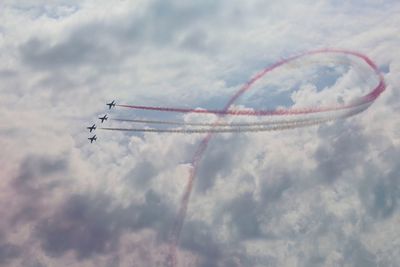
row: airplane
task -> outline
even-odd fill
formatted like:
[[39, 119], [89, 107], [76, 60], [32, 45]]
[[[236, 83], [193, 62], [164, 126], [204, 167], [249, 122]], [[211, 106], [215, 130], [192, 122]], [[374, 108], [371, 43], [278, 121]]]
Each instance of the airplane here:
[[116, 103], [115, 105], [115, 100], [112, 101], [112, 102], [105, 104], [109, 106], [109, 110], [110, 109], [113, 107], [115, 107]]
[[94, 143], [92, 142], [97, 140], [97, 138], [95, 134], [93, 137], [89, 137], [88, 139], [90, 140], [90, 143]]
[[94, 123], [92, 126], [86, 128], [89, 129], [90, 133], [91, 132], [96, 129], [96, 127]]
[[103, 117], [99, 117], [99, 118], [101, 121], [102, 124], [105, 120], [109, 119], [108, 118], [106, 113]]

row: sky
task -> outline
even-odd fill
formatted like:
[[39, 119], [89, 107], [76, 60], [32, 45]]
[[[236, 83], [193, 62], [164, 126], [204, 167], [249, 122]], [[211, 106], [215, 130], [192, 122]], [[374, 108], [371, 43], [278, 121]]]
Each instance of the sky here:
[[[97, 131], [98, 141], [90, 145], [86, 128], [106, 112], [105, 103], [114, 99], [119, 103], [194, 108], [222, 108], [232, 94], [261, 69], [283, 58], [321, 48], [337, 48], [357, 51], [369, 56], [383, 73], [388, 88], [367, 110], [353, 117], [312, 127], [276, 132], [229, 134], [218, 134], [213, 137], [201, 161], [177, 249], [178, 266], [214, 267], [241, 266], [396, 266], [400, 260], [399, 204], [400, 196], [400, 93], [400, 52], [400, 1], [378, 0], [359, 1], [311, 0], [290, 1], [236, 0], [215, 1], [151, 0], [124, 1], [88, 0], [53, 1], [3, 0], [0, 4], [0, 218], [0, 265], [36, 267], [65, 266], [164, 266], [169, 244], [168, 234], [177, 215], [190, 170], [190, 159], [204, 135], [104, 132]], [[271, 88], [259, 88], [239, 100], [237, 105], [247, 108], [265, 108], [283, 105], [308, 105], [334, 93], [322, 93], [346, 73], [342, 66], [318, 74], [317, 87], [306, 76], [307, 66], [295, 67], [270, 78]], [[114, 109], [109, 115], [162, 119], [168, 118], [165, 114]], [[368, 87], [368, 75], [360, 80], [342, 79], [356, 94]], [[188, 114], [173, 117], [187, 121], [205, 121], [215, 117]]]

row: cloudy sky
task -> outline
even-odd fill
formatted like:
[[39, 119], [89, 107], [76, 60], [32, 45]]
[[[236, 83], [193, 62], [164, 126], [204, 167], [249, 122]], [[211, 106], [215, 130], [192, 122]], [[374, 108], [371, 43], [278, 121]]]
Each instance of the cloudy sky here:
[[[117, 132], [97, 132], [98, 143], [88, 144], [86, 127], [105, 111], [105, 102], [115, 99], [120, 103], [188, 107], [221, 108], [230, 96], [256, 72], [279, 59], [309, 50], [331, 47], [358, 51], [372, 58], [384, 74], [388, 88], [368, 110], [348, 119], [313, 127], [273, 133], [252, 133], [215, 135], [201, 161], [178, 248], [178, 266], [220, 267], [237, 266], [395, 266], [400, 262], [399, 202], [400, 198], [400, 96], [399, 92], [400, 80], [400, 2], [396, 0], [340, 1], [330, 0], [228, 1], [138, 0], [134, 1], [78, 0], [2, 0], [0, 4], [0, 219], [0, 265], [36, 267], [65, 266], [164, 266], [169, 243], [168, 235], [178, 211], [190, 169], [189, 163], [203, 135], [156, 134], [152, 133], [135, 135]], [[278, 91], [283, 87], [289, 90], [284, 100], [267, 90], [256, 90], [237, 103], [248, 108], [272, 107], [277, 105], [298, 104], [313, 98], [318, 90], [309, 81], [305, 83], [297, 65], [272, 86]], [[116, 110], [109, 115], [166, 118], [163, 114]], [[341, 78], [337, 75], [321, 76], [318, 85], [323, 88]], [[211, 118], [177, 115], [176, 119], [203, 120]], [[296, 77], [297, 91], [284, 83]], [[352, 80], [357, 92], [370, 83], [359, 84]]]

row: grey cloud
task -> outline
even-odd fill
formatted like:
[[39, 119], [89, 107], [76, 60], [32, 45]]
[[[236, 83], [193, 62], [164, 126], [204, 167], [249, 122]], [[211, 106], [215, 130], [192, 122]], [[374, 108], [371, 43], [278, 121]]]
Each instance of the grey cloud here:
[[13, 5], [13, 9], [23, 12], [35, 19], [45, 16], [54, 19], [59, 19], [70, 15], [74, 13], [79, 9], [77, 4], [72, 3], [76, 1], [54, 1], [50, 3], [44, 1], [41, 3], [38, 2], [40, 1], [30, 2], [19, 1]]
[[393, 214], [394, 211], [397, 206], [397, 202], [400, 196], [400, 192], [397, 187], [398, 187], [398, 181], [392, 181], [388, 184], [380, 183], [373, 188], [372, 194], [374, 199], [370, 208], [372, 213], [381, 217], [387, 217]]
[[49, 196], [52, 190], [66, 183], [64, 175], [69, 170], [69, 159], [64, 154], [57, 157], [53, 157], [41, 155], [28, 155], [22, 162], [20, 168], [19, 173], [11, 182], [13, 188], [22, 200], [18, 210], [14, 213], [12, 221], [17, 222], [24, 222], [28, 220], [34, 220], [41, 216], [40, 200]]
[[376, 256], [366, 249], [365, 247], [360, 241], [356, 240], [350, 240], [346, 245], [344, 249], [344, 254], [346, 261], [347, 262], [352, 264], [352, 266], [357, 267], [374, 267], [378, 266]]
[[[370, 216], [374, 218], [387, 219], [394, 214], [398, 207], [398, 202], [400, 198], [400, 168], [397, 163], [394, 168], [388, 171], [383, 170], [373, 162], [372, 162], [365, 167], [364, 174], [364, 179], [359, 186], [359, 192], [360, 198]], [[400, 155], [399, 151], [391, 150], [392, 160], [396, 160]]]
[[[42, 194], [61, 185], [64, 181], [60, 180], [60, 177], [53, 177], [53, 175], [64, 174], [69, 168], [69, 159], [65, 155], [61, 155], [55, 158], [50, 156], [38, 155], [28, 155], [22, 162], [20, 166], [19, 174], [12, 180], [12, 184], [18, 193], [31, 198], [37, 198], [42, 196]], [[37, 186], [39, 182], [41, 186]]]
[[203, 30], [198, 29], [194, 29], [193, 31], [188, 33], [181, 42], [181, 47], [186, 49], [200, 51], [207, 51], [207, 49], [213, 48], [209, 46], [209, 37], [207, 33]]
[[157, 175], [157, 170], [155, 166], [149, 161], [144, 160], [138, 163], [135, 166], [124, 178], [134, 185], [142, 188], [148, 185], [155, 175]]
[[201, 258], [198, 267], [224, 267], [247, 266], [253, 266], [254, 262], [244, 253], [242, 248], [236, 244], [225, 244], [216, 239], [215, 224], [210, 225], [200, 220], [190, 220], [185, 223], [181, 237], [180, 246], [184, 249], [189, 250]]
[[112, 53], [110, 49], [100, 44], [95, 38], [91, 40], [91, 36], [85, 36], [85, 33], [82, 33], [73, 35], [66, 41], [54, 45], [50, 45], [48, 40], [31, 39], [26, 43], [22, 45], [20, 50], [22, 58], [28, 65], [38, 69], [51, 70], [66, 67], [72, 68], [80, 65], [89, 63], [92, 64], [99, 64], [103, 65], [108, 63], [113, 57]]
[[49, 266], [42, 262], [44, 260], [42, 259], [35, 259], [32, 257], [21, 257], [21, 260], [18, 262], [21, 264], [16, 266], [36, 267], [47, 267]]
[[228, 212], [232, 218], [232, 223], [236, 233], [237, 237], [241, 240], [245, 239], [260, 238], [262, 235], [260, 228], [260, 224], [258, 216], [259, 203], [255, 201], [251, 193], [246, 193], [234, 199], [226, 208], [226, 212]]
[[170, 42], [174, 39], [176, 34], [183, 31], [186, 28], [197, 22], [208, 23], [207, 19], [212, 19], [212, 17], [219, 8], [219, 4], [214, 1], [204, 1], [196, 3], [186, 4], [188, 3], [178, 3], [174, 1], [163, 1], [159, 0], [154, 2], [150, 7], [146, 17], [150, 19], [150, 21], [144, 21], [145, 29], [143, 29], [149, 39], [161, 44]]
[[131, 205], [131, 206], [128, 212], [124, 212], [124, 214], [135, 214], [135, 220], [129, 226], [133, 229], [140, 229], [149, 227], [157, 230], [161, 238], [165, 237], [168, 230], [169, 225], [172, 221], [174, 215], [173, 210], [164, 200], [161, 195], [152, 190], [147, 190], [145, 197], [145, 203], [140, 205]]
[[320, 175], [318, 178], [323, 180], [329, 183], [334, 181], [340, 177], [343, 172], [354, 167], [358, 164], [363, 164], [364, 155], [368, 148], [368, 142], [362, 132], [362, 130], [358, 124], [353, 120], [350, 121], [339, 121], [331, 126], [321, 126], [319, 129], [319, 136], [323, 141], [316, 151], [315, 156], [318, 162], [317, 171]]
[[74, 249], [80, 259], [88, 257], [95, 252], [104, 253], [116, 247], [117, 232], [121, 229], [115, 229], [115, 222], [112, 215], [108, 214], [107, 209], [109, 209], [110, 199], [104, 198], [98, 196], [92, 200], [86, 196], [76, 195], [70, 197], [54, 216], [43, 221], [37, 226], [37, 234], [42, 242], [43, 249], [52, 256], [58, 256], [69, 250]]
[[229, 176], [234, 166], [240, 162], [242, 158], [241, 156], [244, 152], [244, 148], [247, 141], [246, 137], [234, 134], [227, 139], [220, 136], [216, 135], [209, 145], [201, 162], [199, 168], [195, 188], [197, 192], [204, 192], [213, 187], [214, 184], [219, 175], [224, 176]]
[[183, 248], [188, 249], [202, 256], [203, 262], [201, 266], [216, 266], [222, 255], [219, 247], [217, 243], [215, 242], [210, 226], [201, 221], [188, 221], [184, 227], [180, 244]]
[[31, 181], [39, 178], [43, 177], [59, 172], [65, 171], [68, 167], [69, 162], [67, 158], [63, 157], [59, 158], [55, 158], [47, 156], [39, 155], [31, 155], [26, 157], [22, 163], [21, 163], [19, 175], [16, 177], [16, 181], [17, 185], [23, 187], [28, 186]]
[[[376, 3], [358, 8], [359, 3], [336, 6], [330, 1], [315, 6], [313, 1], [294, 4], [289, 1], [270, 2], [262, 1], [201, 1], [190, 3], [184, 1], [156, 0], [147, 3], [143, 13], [132, 10], [126, 15], [81, 23], [74, 17], [69, 18], [76, 27], [52, 36], [35, 31], [42, 21], [31, 20], [35, 27], [18, 27], [13, 35], [7, 35], [23, 18], [9, 11], [10, 25], [0, 25], [5, 42], [0, 78], [5, 89], [4, 108], [13, 116], [19, 116], [19, 108], [31, 108], [32, 114], [49, 114], [53, 111], [70, 112], [72, 107], [77, 114], [89, 106], [88, 97], [93, 104], [106, 94], [122, 94], [120, 99], [140, 101], [135, 95], [146, 82], [145, 100], [154, 103], [176, 103], [176, 95], [185, 93], [187, 100], [203, 107], [220, 107], [223, 93], [215, 90], [216, 97], [202, 96], [202, 90], [225, 82], [225, 94], [254, 73], [280, 54], [289, 54], [306, 48], [339, 43], [374, 56], [380, 61], [380, 54], [374, 49], [387, 41], [373, 35], [386, 27], [398, 28], [398, 23], [376, 22], [382, 17], [375, 14]], [[382, 131], [382, 139], [396, 139], [395, 127], [373, 128], [389, 125], [399, 102], [397, 90], [388, 90], [384, 105], [377, 103], [378, 114], [375, 126], [369, 127], [376, 115], [374, 109], [359, 122], [357, 116], [349, 121], [320, 126], [317, 136], [310, 137], [305, 129], [304, 134], [319, 147], [304, 145], [305, 154], [296, 147], [281, 147], [291, 164], [281, 169], [274, 155], [260, 159], [258, 167], [253, 165], [256, 155], [249, 152], [269, 153], [265, 143], [275, 141], [266, 134], [256, 138], [237, 135], [227, 138], [215, 136], [201, 163], [191, 201], [196, 202], [204, 198], [208, 205], [202, 206], [211, 217], [211, 223], [201, 218], [193, 221], [187, 216], [179, 248], [201, 257], [199, 266], [284, 266], [286, 254], [300, 266], [324, 266], [333, 252], [339, 266], [376, 266], [379, 257], [373, 254], [389, 255], [384, 261], [388, 267], [399, 261], [392, 244], [398, 239], [396, 232], [386, 236], [381, 226], [396, 227], [399, 198], [399, 157], [397, 142], [387, 154], [375, 155], [383, 150], [382, 142], [367, 132]], [[158, 173], [168, 174], [175, 156], [164, 164], [153, 164], [145, 158], [135, 159], [136, 165], [120, 164], [117, 155], [126, 154], [127, 139], [114, 135], [90, 147], [76, 145], [71, 155], [45, 156], [46, 146], [37, 154], [24, 157], [17, 172], [5, 172], [13, 179], [4, 190], [10, 190], [11, 201], [16, 210], [2, 209], [7, 232], [22, 229], [35, 229], [26, 242], [41, 245], [32, 249], [49, 265], [65, 266], [64, 257], [68, 251], [76, 254], [79, 261], [68, 264], [95, 266], [120, 266], [131, 260], [121, 245], [136, 246], [136, 239], [150, 232], [154, 247], [166, 245], [168, 231], [179, 207], [161, 193], [149, 189]], [[98, 191], [103, 183], [114, 184], [113, 177], [99, 177], [105, 173], [125, 173], [125, 182], [132, 183], [129, 191], [145, 197], [140, 202], [119, 204], [115, 195], [124, 184], [108, 195]], [[28, 259], [30, 255], [16, 245], [14, 234], [0, 241], [0, 265], [10, 265], [14, 259], [22, 258], [22, 266], [40, 266], [39, 262]], [[246, 193], [229, 192], [228, 200], [216, 192], [215, 181], [231, 178], [232, 183], [239, 180], [249, 187]], [[192, 149], [197, 143], [190, 137], [186, 148], [182, 144], [174, 149], [174, 155], [182, 161], [190, 160]], [[70, 193], [87, 175], [91, 175], [92, 192]], [[3, 127], [0, 131], [7, 135], [6, 142], [18, 148], [20, 134]], [[140, 145], [154, 147], [164, 136], [141, 139]], [[161, 99], [165, 82], [177, 87], [169, 98]], [[59, 15], [57, 7], [47, 9], [39, 7], [44, 16]], [[383, 7], [388, 5], [393, 12], [398, 9], [388, 1], [378, 7], [381, 13], [392, 17]], [[249, 251], [248, 247], [264, 243], [269, 251]], [[217, 240], [219, 228], [227, 232], [227, 240]], [[388, 75], [395, 75], [396, 59], [392, 60]], [[283, 138], [301, 142], [288, 130]], [[153, 253], [144, 257], [138, 256], [145, 267]], [[363, 244], [364, 234], [371, 240], [377, 239], [377, 243]], [[77, 88], [70, 99], [64, 88]], [[398, 39], [392, 39], [385, 50], [390, 51]], [[146, 244], [140, 244], [146, 252], [153, 249]], [[5, 162], [3, 166], [18, 166], [15, 162]], [[73, 171], [69, 160], [75, 154]], [[260, 106], [276, 103], [271, 102], [257, 102]], [[343, 27], [342, 19], [353, 27]], [[176, 54], [180, 54], [176, 62], [170, 63]], [[83, 164], [91, 170], [78, 170]], [[95, 1], [98, 8], [104, 8], [101, 2]], [[104, 148], [112, 154], [104, 157]], [[92, 5], [83, 2], [82, 9]], [[397, 88], [394, 81], [389, 88]], [[306, 12], [310, 19], [303, 20]]]
[[326, 265], [325, 258], [321, 256], [313, 256], [311, 257], [307, 260], [307, 263], [303, 266], [315, 267], [320, 266], [324, 266], [325, 263]]
[[[344, 251], [345, 259], [337, 262], [343, 266], [362, 267], [366, 266], [371, 267], [375, 267], [379, 266], [376, 260], [376, 256], [367, 250], [358, 242], [359, 245], [354, 247], [350, 245], [345, 246]], [[304, 260], [299, 266], [309, 267], [328, 266], [327, 257], [319, 255], [312, 255]], [[299, 257], [306, 256], [300, 254]]]
[[42, 246], [49, 256], [58, 257], [69, 251], [75, 251], [78, 258], [81, 259], [90, 258], [93, 254], [108, 253], [117, 249], [119, 245], [119, 239], [123, 230], [132, 231], [138, 231], [145, 228], [151, 228], [156, 230], [161, 240], [166, 237], [167, 226], [170, 225], [172, 216], [171, 210], [156, 193], [150, 190], [146, 194], [145, 202], [141, 204], [133, 203], [127, 207], [113, 206], [112, 198], [106, 195], [100, 193], [83, 195], [79, 194], [72, 195], [66, 199], [62, 206], [56, 208], [56, 212], [50, 217], [43, 220], [37, 224], [36, 231], [36, 235], [41, 241]]
[[292, 180], [294, 175], [295, 174], [284, 173], [282, 174], [274, 174], [275, 176], [274, 183], [267, 182], [268, 178], [263, 180], [261, 184], [261, 193], [264, 202], [269, 203], [273, 201], [278, 201], [286, 190], [288, 190], [293, 184]]
[[0, 264], [5, 264], [2, 266], [4, 266], [14, 259], [16, 259], [21, 253], [20, 249], [16, 246], [8, 243], [1, 243], [0, 246]]
[[[298, 260], [299, 266], [327, 266], [332, 254], [338, 254], [342, 257], [334, 260], [334, 264], [346, 266], [377, 266], [376, 257], [372, 252], [368, 251], [364, 244], [361, 242], [359, 233], [344, 230], [344, 225], [349, 223], [354, 226], [357, 222], [353, 220], [352, 215], [347, 216], [345, 220], [327, 212], [322, 205], [315, 209], [310, 216], [303, 218], [306, 222], [307, 226], [304, 231], [295, 235], [287, 236], [287, 240], [291, 240], [297, 249], [293, 250], [298, 253]], [[279, 235], [280, 239], [284, 236]]]
[[23, 61], [32, 67], [45, 70], [64, 68], [75, 68], [82, 65], [108, 65], [121, 60], [128, 54], [137, 54], [144, 45], [164, 46], [178, 42], [177, 35], [183, 32], [189, 32], [183, 46], [196, 49], [204, 45], [203, 40], [197, 36], [206, 36], [200, 34], [198, 29], [191, 30], [191, 26], [196, 23], [210, 23], [211, 14], [218, 10], [218, 4], [213, 1], [204, 1], [197, 3], [179, 5], [173, 1], [167, 1], [157, 0], [149, 5], [144, 15], [128, 17], [115, 18], [114, 22], [92, 22], [78, 27], [62, 41], [51, 45], [49, 40], [35, 38], [31, 39], [21, 46], [20, 50]]
[[[58, 188], [64, 183], [65, 174], [69, 172], [69, 160], [68, 156], [64, 155], [53, 156], [33, 154], [26, 156], [20, 165], [18, 174], [10, 180], [8, 189], [17, 197], [16, 200], [10, 200], [10, 204], [14, 207], [12, 211], [2, 218], [4, 226], [1, 230], [8, 233], [20, 231], [20, 228], [33, 225], [43, 217], [44, 213], [49, 212], [56, 205], [50, 205], [51, 201], [53, 189]], [[6, 242], [0, 242], [0, 265], [7, 266], [12, 259], [22, 259], [22, 266], [43, 266], [41, 265], [35, 265], [35, 261], [32, 259], [28, 262], [23, 261], [26, 250], [26, 246], [19, 247]], [[8, 205], [5, 201], [2, 203]], [[42, 204], [47, 201], [46, 205]]]
[[7, 78], [11, 78], [15, 77], [18, 73], [17, 71], [9, 69], [2, 69], [4, 70], [0, 70], [0, 78], [2, 79]]

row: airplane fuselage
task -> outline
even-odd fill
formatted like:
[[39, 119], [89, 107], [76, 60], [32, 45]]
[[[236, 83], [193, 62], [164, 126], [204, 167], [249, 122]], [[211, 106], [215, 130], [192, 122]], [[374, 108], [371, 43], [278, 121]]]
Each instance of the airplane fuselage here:
[[90, 143], [94, 143], [92, 142], [97, 140], [97, 138], [95, 134], [93, 137], [89, 137], [88, 140], [90, 140]]
[[89, 129], [90, 133], [97, 128], [96, 127], [95, 125], [91, 126], [86, 128]]
[[110, 108], [115, 107], [115, 100], [114, 100], [110, 103], [105, 104], [108, 105], [109, 109], [112, 109]]
[[99, 119], [101, 120], [101, 124], [102, 123], [106, 120], [108, 119], [107, 115], [102, 116], [104, 117], [99, 117]]

